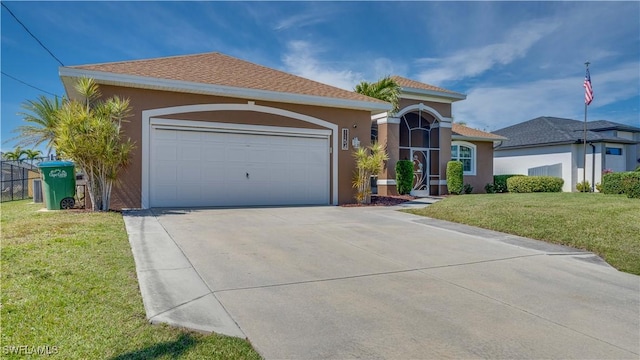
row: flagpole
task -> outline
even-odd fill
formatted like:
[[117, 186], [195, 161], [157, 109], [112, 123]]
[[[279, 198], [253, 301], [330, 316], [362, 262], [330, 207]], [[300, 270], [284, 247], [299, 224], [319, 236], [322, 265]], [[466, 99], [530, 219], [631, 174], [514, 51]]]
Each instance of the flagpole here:
[[[584, 116], [583, 137], [583, 186], [586, 185], [586, 168], [587, 140], [586, 142], [587, 134], [587, 111], [588, 105], [586, 101], [585, 100], [584, 111]], [[587, 71], [590, 63], [588, 60], [585, 64]], [[593, 168], [592, 171], [594, 170]]]

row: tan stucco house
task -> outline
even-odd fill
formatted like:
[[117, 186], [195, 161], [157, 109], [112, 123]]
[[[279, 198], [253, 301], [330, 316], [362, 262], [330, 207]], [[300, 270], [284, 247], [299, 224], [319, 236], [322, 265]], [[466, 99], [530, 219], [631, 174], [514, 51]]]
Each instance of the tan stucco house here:
[[[353, 202], [352, 176], [354, 172], [353, 147], [369, 145], [372, 132], [387, 146], [390, 158], [378, 181], [380, 194], [395, 193], [393, 166], [398, 159], [416, 156], [429, 171], [416, 190], [433, 194], [446, 194], [445, 165], [451, 157], [451, 141], [469, 134], [451, 132], [451, 103], [464, 99], [464, 95], [397, 77], [403, 91], [402, 110], [393, 116], [388, 115], [391, 105], [382, 101], [218, 53], [192, 55], [66, 67], [61, 67], [59, 73], [69, 98], [76, 97], [73, 85], [77, 77], [91, 77], [98, 83], [103, 97], [117, 96], [129, 98], [134, 114], [124, 126], [124, 133], [137, 143], [130, 166], [121, 173], [113, 194], [112, 208], [187, 207], [314, 204], [333, 205]], [[486, 165], [476, 160], [473, 168], [477, 176]], [[408, 132], [403, 127], [403, 121], [412, 129]], [[485, 147], [480, 146], [475, 148], [479, 155]]]

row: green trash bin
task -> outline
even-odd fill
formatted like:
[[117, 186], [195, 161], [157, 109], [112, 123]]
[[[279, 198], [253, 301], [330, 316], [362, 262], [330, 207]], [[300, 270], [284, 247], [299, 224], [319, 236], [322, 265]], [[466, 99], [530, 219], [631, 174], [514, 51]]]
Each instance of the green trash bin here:
[[51, 210], [70, 209], [74, 207], [75, 203], [74, 199], [76, 187], [76, 180], [74, 168], [74, 163], [67, 161], [50, 161], [41, 163], [38, 166], [43, 177], [43, 193], [47, 209]]

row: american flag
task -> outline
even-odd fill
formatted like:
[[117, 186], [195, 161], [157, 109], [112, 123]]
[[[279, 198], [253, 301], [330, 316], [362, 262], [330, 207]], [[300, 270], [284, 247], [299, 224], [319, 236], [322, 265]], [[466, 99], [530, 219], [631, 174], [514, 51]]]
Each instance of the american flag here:
[[590, 73], [588, 68], [587, 68], [584, 82], [585, 94], [585, 104], [588, 105], [592, 102], [593, 98], [593, 92], [591, 84]]

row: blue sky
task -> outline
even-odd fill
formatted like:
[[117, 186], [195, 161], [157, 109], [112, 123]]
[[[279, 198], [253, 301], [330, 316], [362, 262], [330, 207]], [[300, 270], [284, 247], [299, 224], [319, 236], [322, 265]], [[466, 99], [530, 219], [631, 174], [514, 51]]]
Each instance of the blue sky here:
[[[604, 119], [640, 127], [640, 2], [152, 2], [9, 2], [3, 2], [66, 66], [216, 51], [350, 90], [361, 80], [374, 81], [387, 74], [396, 74], [467, 94], [467, 99], [454, 104], [454, 119], [476, 128], [492, 131], [542, 115], [584, 119], [584, 62], [589, 59], [595, 99], [589, 107], [589, 120]], [[58, 75], [58, 64], [3, 8], [1, 16], [1, 71], [48, 92], [63, 95], [64, 91]], [[20, 104], [43, 93], [2, 75], [1, 83], [2, 150], [11, 150], [15, 143], [5, 141], [15, 135], [10, 132], [21, 123]]]

